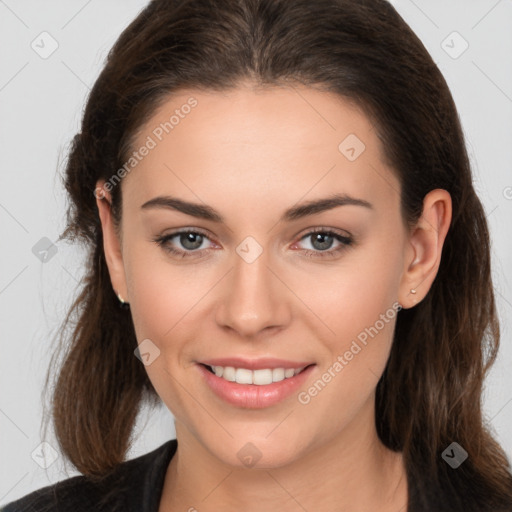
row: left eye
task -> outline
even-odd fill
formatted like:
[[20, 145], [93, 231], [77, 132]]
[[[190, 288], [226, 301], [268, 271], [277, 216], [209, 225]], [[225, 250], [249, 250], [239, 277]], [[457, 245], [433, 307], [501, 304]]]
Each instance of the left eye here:
[[[313, 250], [307, 248], [304, 251], [305, 255], [309, 257], [333, 257], [348, 247], [352, 245], [353, 241], [351, 237], [341, 235], [335, 232], [324, 229], [319, 229], [308, 233], [299, 240], [311, 240], [311, 245]], [[339, 244], [337, 248], [330, 250], [334, 241], [337, 241]]]

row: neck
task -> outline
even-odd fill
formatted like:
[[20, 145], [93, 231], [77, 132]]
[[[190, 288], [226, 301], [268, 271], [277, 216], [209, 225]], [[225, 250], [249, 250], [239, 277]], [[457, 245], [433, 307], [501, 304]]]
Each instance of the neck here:
[[407, 480], [402, 455], [391, 451], [380, 442], [375, 427], [373, 399], [347, 427], [333, 436], [330, 440], [315, 447], [302, 457], [284, 466], [262, 469], [232, 467], [215, 458], [194, 436], [185, 426], [177, 422], [176, 427], [178, 447], [167, 471], [159, 512], [191, 511], [210, 512], [221, 510], [243, 510], [249, 512], [276, 510], [287, 512], [302, 510], [353, 512], [388, 511], [407, 510]]

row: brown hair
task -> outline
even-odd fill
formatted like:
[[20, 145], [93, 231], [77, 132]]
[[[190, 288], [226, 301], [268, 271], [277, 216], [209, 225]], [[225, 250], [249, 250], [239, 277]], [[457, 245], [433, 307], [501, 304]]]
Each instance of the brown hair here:
[[[455, 104], [445, 80], [420, 40], [386, 0], [153, 0], [118, 38], [89, 96], [80, 131], [72, 141], [64, 180], [70, 199], [68, 225], [61, 238], [83, 240], [89, 252], [87, 272], [79, 294], [67, 316], [65, 326], [75, 320], [70, 343], [56, 380], [52, 403], [55, 432], [63, 452], [82, 474], [102, 476], [125, 459], [137, 413], [143, 400], [159, 401], [142, 365], [133, 353], [137, 344], [130, 312], [119, 308], [105, 263], [100, 222], [94, 192], [97, 179], [108, 179], [125, 163], [134, 133], [169, 95], [183, 88], [221, 91], [236, 87], [244, 79], [263, 86], [301, 84], [332, 92], [359, 105], [374, 123], [388, 160], [402, 184], [401, 208], [404, 221], [413, 226], [421, 215], [424, 195], [438, 187], [451, 194], [453, 214], [438, 273], [425, 299], [413, 308], [399, 311], [391, 354], [377, 387], [376, 416], [378, 434], [386, 447], [403, 452], [409, 477], [428, 482], [443, 496], [449, 496], [453, 510], [482, 510], [483, 505], [496, 507], [512, 505], [512, 479], [507, 458], [484, 422], [481, 405], [483, 379], [496, 357], [499, 343], [499, 328], [491, 279], [489, 235], [483, 208], [473, 188], [470, 165]], [[467, 450], [468, 459], [455, 471], [440, 456], [453, 441]], [[120, 219], [121, 185], [111, 191], [115, 218]]]

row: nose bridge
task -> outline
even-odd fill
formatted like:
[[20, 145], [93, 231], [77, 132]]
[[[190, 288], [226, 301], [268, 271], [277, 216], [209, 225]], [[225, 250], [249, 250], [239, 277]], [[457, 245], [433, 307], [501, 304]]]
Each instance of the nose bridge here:
[[234, 267], [228, 278], [228, 284], [221, 304], [218, 310], [217, 321], [224, 326], [229, 326], [243, 336], [253, 336], [265, 328], [282, 326], [287, 320], [285, 298], [283, 292], [283, 286], [270, 270], [269, 254], [249, 236], [237, 248], [234, 257]]

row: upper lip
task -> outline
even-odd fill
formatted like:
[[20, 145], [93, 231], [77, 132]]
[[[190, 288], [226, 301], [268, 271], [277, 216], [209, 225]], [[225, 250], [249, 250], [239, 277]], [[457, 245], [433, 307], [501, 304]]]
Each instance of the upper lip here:
[[212, 366], [231, 367], [248, 369], [253, 370], [282, 368], [287, 369], [291, 368], [296, 369], [305, 367], [315, 363], [308, 361], [305, 362], [285, 360], [272, 358], [246, 359], [239, 357], [231, 357], [227, 358], [218, 358], [200, 361], [201, 364]]

